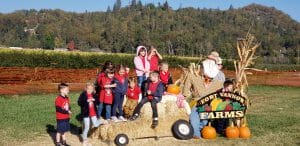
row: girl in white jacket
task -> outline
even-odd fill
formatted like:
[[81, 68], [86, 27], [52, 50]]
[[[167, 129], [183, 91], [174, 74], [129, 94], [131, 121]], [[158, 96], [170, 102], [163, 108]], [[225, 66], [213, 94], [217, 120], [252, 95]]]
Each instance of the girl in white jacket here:
[[136, 55], [134, 59], [135, 71], [137, 75], [138, 82], [138, 86], [141, 87], [142, 83], [146, 80], [149, 75], [150, 71], [150, 64], [147, 58], [147, 50], [145, 46], [138, 46]]

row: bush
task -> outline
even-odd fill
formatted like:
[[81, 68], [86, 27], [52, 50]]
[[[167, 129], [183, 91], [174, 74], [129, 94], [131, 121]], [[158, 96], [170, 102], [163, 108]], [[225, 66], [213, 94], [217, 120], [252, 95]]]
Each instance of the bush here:
[[[0, 49], [0, 66], [7, 67], [40, 67], [63, 68], [73, 68], [77, 69], [82, 68], [95, 68], [102, 64], [106, 61], [110, 60], [116, 64], [120, 64], [121, 63], [129, 67], [133, 67], [133, 62], [134, 54], [118, 54], [104, 53], [82, 52], [62, 52], [46, 50], [18, 50], [4, 49]], [[198, 58], [186, 57], [164, 56], [164, 60], [170, 64], [170, 67], [178, 67], [178, 65], [187, 66], [192, 62], [198, 63], [200, 59]]]

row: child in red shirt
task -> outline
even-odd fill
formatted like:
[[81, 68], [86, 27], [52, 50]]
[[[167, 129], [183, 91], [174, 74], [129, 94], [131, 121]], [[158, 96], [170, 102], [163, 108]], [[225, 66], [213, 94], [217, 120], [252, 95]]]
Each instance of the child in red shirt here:
[[161, 62], [160, 69], [160, 73], [159, 71], [160, 75], [160, 79], [163, 84], [164, 84], [165, 90], [167, 89], [168, 85], [173, 84], [173, 82], [172, 77], [168, 69], [169, 66], [168, 63], [164, 62], [162, 64]]
[[128, 81], [129, 81], [129, 87], [126, 94], [127, 99], [126, 103], [124, 107], [124, 114], [126, 118], [129, 118], [133, 113], [134, 108], [136, 107], [138, 103], [139, 95], [141, 93], [140, 89], [136, 84], [136, 79], [134, 77], [130, 77]]
[[105, 76], [105, 71], [107, 70], [114, 69], [114, 66], [112, 62], [110, 61], [106, 61], [103, 66], [102, 70], [98, 74], [96, 78], [95, 86], [96, 94], [99, 96], [101, 88], [100, 85], [101, 87], [101, 78]]
[[[56, 145], [67, 145], [66, 143], [66, 139], [65, 132], [68, 132], [70, 129], [70, 123], [69, 123], [71, 111], [70, 102], [69, 98], [67, 96], [69, 92], [69, 88], [67, 84], [63, 83], [62, 83], [58, 85], [58, 89], [60, 93], [60, 95], [56, 97], [55, 103], [56, 111], [57, 128], [56, 141]], [[62, 138], [62, 142], [60, 142], [61, 136]]]
[[158, 66], [159, 60], [162, 60], [162, 57], [157, 50], [157, 49], [152, 46], [151, 45], [150, 50], [147, 60], [148, 59], [150, 63], [150, 71], [157, 71], [159, 69]]
[[87, 138], [88, 132], [90, 128], [90, 123], [91, 121], [94, 127], [98, 127], [101, 124], [107, 124], [107, 121], [105, 121], [97, 120], [97, 113], [96, 115], [97, 109], [97, 105], [99, 104], [99, 100], [96, 95], [95, 92], [94, 85], [90, 83], [88, 83], [87, 82], [85, 91], [82, 92], [78, 99], [78, 105], [80, 106], [81, 110], [81, 115], [83, 119], [84, 127], [84, 128], [81, 135], [83, 140], [83, 144], [86, 145], [87, 145]]
[[159, 103], [161, 101], [164, 89], [164, 86], [161, 81], [160, 83], [159, 77], [159, 73], [158, 71], [154, 71], [150, 73], [150, 80], [147, 80], [145, 84], [142, 85], [146, 86], [142, 89], [145, 89], [143, 95], [144, 96], [141, 101], [136, 107], [130, 120], [135, 120], [139, 117], [140, 111], [144, 104], [150, 101], [153, 114], [152, 116], [153, 118], [152, 126], [150, 127], [155, 128], [158, 124], [158, 120], [157, 103]]
[[99, 102], [98, 111], [98, 117], [101, 117], [102, 111], [105, 105], [106, 116], [105, 114], [105, 119], [109, 120], [111, 117], [111, 108], [113, 101], [113, 97], [112, 88], [115, 88], [117, 84], [113, 83], [114, 73], [114, 69], [109, 69], [105, 71], [105, 76], [102, 77], [100, 81], [100, 86], [101, 88], [99, 98], [100, 104]]

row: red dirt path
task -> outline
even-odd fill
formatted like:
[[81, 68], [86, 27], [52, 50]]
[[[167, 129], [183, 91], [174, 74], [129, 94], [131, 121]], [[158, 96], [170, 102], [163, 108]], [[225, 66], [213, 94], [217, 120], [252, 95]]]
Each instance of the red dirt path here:
[[[0, 67], [0, 94], [24, 94], [41, 93], [45, 93], [56, 92], [57, 84], [61, 82], [66, 82], [70, 84], [71, 91], [81, 91], [84, 87], [85, 82], [94, 81], [98, 70], [96, 69], [65, 69], [43, 68], [38, 68], [16, 67]], [[248, 80], [249, 84], [274, 85], [291, 86], [295, 86], [300, 87], [300, 72], [261, 72], [251, 71], [252, 75], [248, 75]], [[175, 80], [178, 79], [181, 74], [181, 69], [170, 69], [171, 72]], [[227, 77], [233, 77], [235, 72], [226, 70], [224, 72]], [[130, 75], [135, 75], [132, 71]]]

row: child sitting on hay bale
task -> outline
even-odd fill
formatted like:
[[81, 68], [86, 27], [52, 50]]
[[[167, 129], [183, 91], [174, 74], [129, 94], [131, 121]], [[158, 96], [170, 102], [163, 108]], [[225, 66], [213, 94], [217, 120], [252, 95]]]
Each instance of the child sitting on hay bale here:
[[152, 125], [151, 127], [153, 128], [157, 127], [158, 123], [158, 119], [157, 104], [158, 103], [161, 101], [164, 90], [164, 86], [162, 82], [160, 82], [159, 77], [159, 72], [155, 71], [150, 73], [150, 80], [146, 81], [146, 83], [142, 85], [146, 86], [143, 88], [146, 90], [142, 91], [146, 93], [141, 94], [144, 96], [140, 103], [139, 103], [135, 109], [131, 118], [130, 119], [131, 121], [135, 120], [139, 117], [140, 111], [144, 104], [150, 101], [153, 114], [152, 117], [153, 118]]
[[85, 91], [82, 92], [78, 99], [78, 105], [80, 106], [81, 110], [81, 116], [83, 119], [84, 128], [81, 136], [83, 140], [83, 144], [85, 145], [88, 143], [87, 138], [88, 132], [90, 128], [91, 121], [94, 127], [98, 127], [101, 124], [107, 124], [107, 121], [104, 120], [104, 121], [97, 120], [97, 113], [96, 115], [97, 109], [97, 104], [100, 102], [95, 93], [94, 86], [94, 85], [90, 83], [88, 83], [87, 82]]
[[167, 89], [168, 85], [173, 84], [172, 76], [171, 75], [168, 69], [169, 69], [169, 66], [167, 62], [164, 62], [160, 64], [160, 69], [159, 73], [161, 82], [164, 84], [165, 90]]
[[126, 105], [125, 103], [124, 110], [124, 114], [126, 118], [129, 118], [133, 113], [135, 107], [137, 106], [139, 98], [139, 95], [141, 92], [140, 88], [136, 85], [136, 79], [134, 77], [130, 77], [128, 81], [129, 81], [129, 87], [126, 94], [127, 98]]

